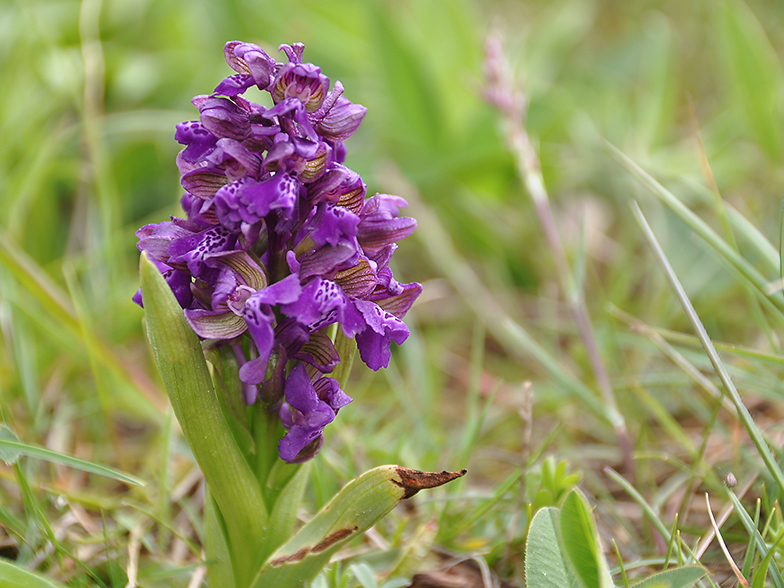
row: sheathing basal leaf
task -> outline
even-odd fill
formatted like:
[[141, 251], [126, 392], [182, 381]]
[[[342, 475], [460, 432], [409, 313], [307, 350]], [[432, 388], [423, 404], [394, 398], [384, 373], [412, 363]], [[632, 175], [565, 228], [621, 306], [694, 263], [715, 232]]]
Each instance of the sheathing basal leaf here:
[[288, 541], [270, 555], [253, 582], [252, 588], [301, 586], [314, 577], [330, 559], [331, 555], [349, 540], [364, 532], [393, 509], [402, 499], [410, 497], [421, 489], [439, 486], [465, 474], [465, 470], [458, 472], [427, 473], [391, 465], [374, 468], [349, 483], [309, 522]]
[[169, 286], [155, 266], [142, 254], [140, 265], [142, 290], [144, 298], [147, 333], [164, 385], [168, 393], [177, 419], [212, 492], [225, 524], [228, 544], [237, 583], [241, 586], [247, 586], [261, 563], [259, 559], [265, 536], [268, 516], [259, 486], [224, 417], [220, 402], [217, 397], [198, 338], [189, 325]]

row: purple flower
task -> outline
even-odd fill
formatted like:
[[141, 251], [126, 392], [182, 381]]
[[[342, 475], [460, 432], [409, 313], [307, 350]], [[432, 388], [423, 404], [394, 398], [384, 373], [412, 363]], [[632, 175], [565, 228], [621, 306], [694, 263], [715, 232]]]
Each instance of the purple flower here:
[[224, 51], [226, 61], [238, 74], [230, 76], [222, 81], [215, 90], [215, 94], [222, 94], [228, 96], [234, 96], [242, 93], [254, 84], [261, 90], [265, 90], [270, 83], [272, 74], [276, 65], [274, 60], [255, 44], [232, 41], [225, 44]]
[[313, 113], [312, 118], [315, 129], [322, 137], [332, 142], [342, 142], [349, 138], [359, 127], [366, 113], [367, 109], [363, 106], [354, 104], [341, 95], [344, 90], [341, 82], [336, 82], [335, 86], [317, 111]]
[[[389, 266], [398, 241], [413, 232], [417, 222], [398, 213], [407, 203], [401, 198], [380, 193], [367, 199], [363, 178], [343, 164], [346, 154], [345, 141], [359, 128], [367, 109], [348, 100], [338, 80], [330, 90], [330, 80], [317, 66], [303, 61], [304, 46], [299, 43], [279, 47], [289, 61], [280, 64], [255, 44], [231, 41], [224, 48], [225, 59], [234, 72], [219, 83], [213, 94], [193, 98], [199, 120], [177, 124], [175, 139], [184, 146], [177, 157], [185, 217], [148, 225], [137, 230], [138, 248], [147, 253], [167, 280], [194, 331], [213, 345], [230, 345], [240, 366], [239, 375], [247, 404], [262, 403], [271, 414], [278, 414], [287, 432], [278, 445], [281, 459], [297, 463], [314, 457], [323, 443], [325, 428], [351, 399], [329, 375], [342, 360], [331, 337], [337, 325], [347, 337], [354, 338], [362, 360], [375, 371], [390, 364], [392, 343], [402, 344], [410, 333], [402, 319], [421, 292], [421, 285], [397, 283]], [[271, 109], [252, 102], [242, 95], [253, 86], [271, 95]], [[133, 299], [142, 305], [140, 292]]]
[[321, 105], [329, 90], [329, 79], [321, 73], [321, 69], [310, 63], [306, 64], [289, 62], [280, 69], [272, 86], [272, 98], [276, 104], [288, 98], [296, 98], [304, 105], [307, 112], [315, 112]]
[[284, 460], [293, 463], [298, 463], [311, 458], [317, 453], [323, 442], [323, 429], [333, 421], [339, 409], [350, 403], [352, 399], [344, 393], [334, 379], [322, 376], [313, 383], [301, 363], [291, 371], [285, 385], [285, 402], [280, 411], [281, 422], [288, 431], [279, 444], [280, 457]]

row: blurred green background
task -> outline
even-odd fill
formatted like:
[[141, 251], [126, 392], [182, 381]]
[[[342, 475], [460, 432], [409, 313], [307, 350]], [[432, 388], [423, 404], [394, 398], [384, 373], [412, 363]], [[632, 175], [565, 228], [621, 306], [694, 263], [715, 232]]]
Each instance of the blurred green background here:
[[[141, 326], [143, 312], [129, 300], [138, 286], [135, 229], [177, 213], [181, 190], [174, 161], [180, 146], [172, 139], [176, 122], [197, 118], [189, 99], [211, 91], [229, 71], [221, 50], [228, 39], [258, 43], [274, 56], [279, 43], [305, 42], [305, 57], [346, 87], [346, 97], [369, 108], [361, 128], [348, 142], [347, 165], [362, 174], [370, 192], [399, 193], [411, 201], [410, 214], [422, 213], [418, 232], [401, 244], [395, 271], [400, 280], [425, 282], [425, 294], [409, 315], [412, 336], [384, 374], [356, 365], [349, 393], [356, 398], [329, 433], [315, 498], [317, 504], [345, 479], [372, 465], [395, 461], [420, 468], [469, 468], [467, 509], [524, 469], [539, 445], [558, 426], [547, 450], [582, 466], [594, 495], [611, 496], [599, 468], [621, 463], [612, 429], [525, 352], [515, 353], [492, 335], [499, 326], [475, 314], [454, 283], [462, 268], [472, 268], [490, 300], [541, 344], [563, 369], [595, 389], [586, 355], [559, 292], [553, 259], [506, 143], [503, 120], [484, 99], [483, 40], [492, 29], [503, 34], [510, 63], [530, 103], [527, 126], [538, 150], [561, 236], [577, 272], [619, 404], [636, 448], [688, 457], [687, 442], [710, 420], [711, 405], [693, 392], [690, 377], [672, 368], [648, 342], [606, 311], [609, 303], [657, 327], [688, 330], [687, 321], [648, 252], [627, 203], [639, 199], [712, 337], [778, 354], [778, 341], [725, 264], [693, 238], [692, 232], [634, 181], [604, 150], [601, 136], [621, 149], [714, 226], [721, 226], [695, 131], [697, 127], [720, 194], [777, 244], [784, 189], [781, 62], [784, 51], [784, 9], [776, 2], [723, 0], [617, 2], [613, 0], [518, 1], [414, 0], [267, 1], [145, 0], [0, 0], [0, 407], [4, 419], [27, 442], [38, 443], [154, 478], [170, 454], [158, 450], [167, 412]], [[513, 501], [446, 539], [456, 545], [493, 548], [521, 504]], [[781, 365], [735, 365], [745, 388], [770, 401], [782, 398]], [[642, 465], [637, 483], [652, 490], [668, 471]], [[654, 546], [649, 532], [629, 530], [632, 555]], [[54, 485], [74, 493], [71, 475], [58, 470]], [[529, 417], [524, 381], [533, 381], [533, 422]], [[739, 454], [717, 457], [741, 470]], [[15, 510], [14, 493], [6, 488], [4, 505]], [[187, 451], [179, 441], [173, 453], [187, 463]], [[450, 240], [454, 247], [447, 259], [437, 253]], [[689, 358], [702, 368], [706, 362], [693, 352]], [[730, 423], [716, 434], [732, 436]], [[492, 395], [485, 414], [478, 409]]]

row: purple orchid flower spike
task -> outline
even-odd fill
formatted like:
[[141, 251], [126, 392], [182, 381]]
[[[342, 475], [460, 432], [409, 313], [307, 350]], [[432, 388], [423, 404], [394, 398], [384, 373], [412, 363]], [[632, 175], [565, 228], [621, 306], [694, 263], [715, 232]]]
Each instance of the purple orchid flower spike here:
[[[419, 283], [400, 284], [389, 267], [397, 242], [412, 233], [417, 222], [398, 213], [407, 203], [401, 198], [381, 193], [366, 199], [366, 187], [360, 175], [343, 165], [346, 155], [345, 141], [358, 129], [366, 113], [365, 107], [349, 101], [339, 80], [330, 90], [330, 80], [316, 65], [303, 61], [304, 45], [297, 43], [279, 47], [289, 61], [280, 64], [256, 44], [232, 41], [224, 46], [225, 59], [234, 72], [216, 86], [214, 93], [193, 98], [199, 119], [177, 125], [175, 139], [184, 146], [176, 159], [185, 193], [180, 200], [186, 216], [143, 227], [137, 233], [139, 250], [145, 251], [168, 282], [194, 332], [211, 346], [228, 346], [238, 361], [240, 382], [247, 404], [261, 403], [269, 415], [277, 415], [286, 433], [278, 445], [282, 460], [297, 463], [313, 458], [324, 443], [324, 429], [351, 400], [331, 375], [344, 360], [334, 341], [337, 332], [354, 341], [360, 357], [374, 371], [390, 364], [393, 343], [402, 344], [410, 334], [403, 318], [423, 289]], [[253, 86], [270, 95], [272, 108], [252, 103], [243, 94]], [[139, 292], [133, 299], [142, 304]]]

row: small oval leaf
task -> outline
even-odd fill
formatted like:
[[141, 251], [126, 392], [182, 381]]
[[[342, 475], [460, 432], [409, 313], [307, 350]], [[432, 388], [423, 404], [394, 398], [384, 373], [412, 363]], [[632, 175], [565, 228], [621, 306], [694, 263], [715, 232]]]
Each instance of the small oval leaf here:
[[531, 587], [544, 588], [579, 588], [580, 585], [569, 565], [566, 555], [562, 550], [559, 537], [559, 511], [554, 507], [546, 507], [539, 510], [533, 518], [529, 531], [526, 546], [525, 569], [526, 585]]
[[586, 586], [601, 588], [614, 588], [607, 563], [602, 550], [594, 518], [587, 500], [579, 490], [574, 489], [567, 496], [561, 509], [560, 524], [562, 546], [575, 572]]

